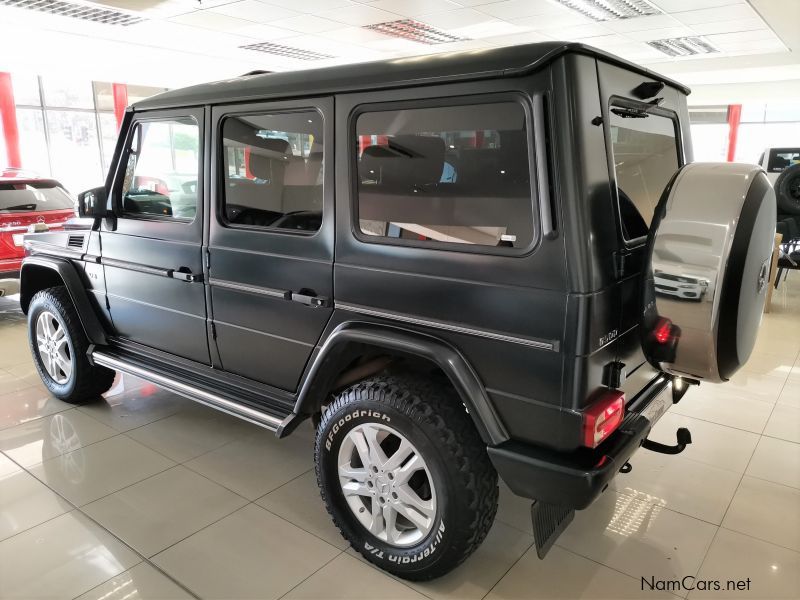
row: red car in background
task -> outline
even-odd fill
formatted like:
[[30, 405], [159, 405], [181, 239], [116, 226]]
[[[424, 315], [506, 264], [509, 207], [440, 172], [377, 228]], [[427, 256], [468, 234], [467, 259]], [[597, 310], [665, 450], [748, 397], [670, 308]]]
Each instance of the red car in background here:
[[15, 293], [18, 286], [19, 270], [24, 256], [23, 237], [31, 225], [43, 224], [50, 230], [63, 229], [66, 221], [76, 215], [76, 204], [59, 182], [49, 178], [44, 178], [16, 169], [0, 170], [0, 296]]

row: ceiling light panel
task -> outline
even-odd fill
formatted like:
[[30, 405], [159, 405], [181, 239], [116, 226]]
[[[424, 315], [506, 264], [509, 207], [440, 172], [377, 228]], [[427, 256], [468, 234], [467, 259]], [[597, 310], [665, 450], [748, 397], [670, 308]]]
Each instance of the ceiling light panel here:
[[331, 55], [322, 53], [284, 45], [266, 42], [240, 46], [240, 48], [290, 58], [307, 61], [314, 60], [321, 60], [335, 58]]
[[647, 0], [555, 0], [559, 3], [585, 16], [597, 21], [605, 21], [625, 19], [661, 14], [663, 12]]
[[106, 9], [88, 5], [66, 2], [58, 0], [0, 0], [0, 6], [6, 6], [59, 16], [63, 16], [102, 24], [126, 26], [142, 22], [144, 19], [121, 11]]
[[720, 51], [706, 40], [701, 37], [681, 37], [649, 41], [647, 44], [667, 55], [673, 57], [682, 57], [716, 53]]
[[430, 45], [454, 42], [467, 40], [468, 38], [448, 33], [445, 31], [412, 19], [404, 19], [363, 26], [367, 29], [379, 32], [388, 36]]

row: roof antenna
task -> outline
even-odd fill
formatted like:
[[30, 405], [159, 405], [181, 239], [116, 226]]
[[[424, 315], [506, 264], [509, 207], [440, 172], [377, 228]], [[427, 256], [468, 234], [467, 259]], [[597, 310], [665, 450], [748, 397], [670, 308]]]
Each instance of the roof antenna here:
[[241, 75], [241, 77], [244, 77], [258, 75], [274, 73], [272, 71], [262, 70], [253, 70], [248, 72]]

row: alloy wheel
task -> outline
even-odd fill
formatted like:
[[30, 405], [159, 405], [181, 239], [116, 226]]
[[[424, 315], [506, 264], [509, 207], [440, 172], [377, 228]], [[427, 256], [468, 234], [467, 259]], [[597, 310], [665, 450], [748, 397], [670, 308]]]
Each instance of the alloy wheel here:
[[74, 363], [72, 350], [66, 330], [61, 321], [52, 313], [44, 310], [37, 318], [36, 327], [36, 339], [41, 362], [50, 377], [59, 385], [63, 385], [68, 382], [72, 374]]
[[395, 430], [383, 424], [365, 423], [354, 428], [348, 432], [340, 447], [338, 455], [338, 474], [342, 492], [350, 509], [358, 520], [372, 535], [394, 547], [409, 547], [418, 544], [431, 532], [436, 518], [436, 495], [431, 475], [424, 457], [411, 442]]

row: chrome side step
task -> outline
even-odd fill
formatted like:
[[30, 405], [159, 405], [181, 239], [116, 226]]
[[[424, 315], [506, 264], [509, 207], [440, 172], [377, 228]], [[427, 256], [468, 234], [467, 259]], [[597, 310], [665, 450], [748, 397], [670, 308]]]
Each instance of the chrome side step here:
[[90, 360], [97, 364], [138, 377], [189, 399], [258, 425], [275, 432], [279, 430], [283, 420], [267, 413], [237, 403], [212, 393], [175, 380], [146, 368], [126, 362], [103, 352], [95, 350], [90, 355]]

